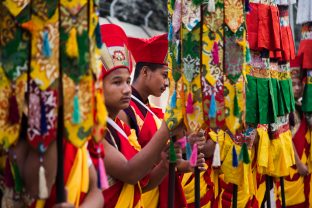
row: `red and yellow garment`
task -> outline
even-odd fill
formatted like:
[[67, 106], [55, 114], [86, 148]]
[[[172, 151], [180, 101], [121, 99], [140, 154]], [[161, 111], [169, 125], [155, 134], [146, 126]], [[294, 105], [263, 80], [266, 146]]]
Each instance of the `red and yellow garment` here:
[[[136, 99], [132, 99], [130, 103], [130, 107], [127, 109], [125, 111], [129, 117], [131, 126], [131, 128], [135, 129], [138, 137], [137, 139], [142, 148], [150, 141], [160, 126], [162, 120], [164, 116], [161, 108], [153, 107], [148, 103], [144, 108], [143, 104], [142, 100], [137, 91], [133, 87], [133, 96], [138, 99], [142, 102], [141, 105]], [[144, 193], [142, 196], [144, 207], [166, 207], [168, 203], [168, 177], [165, 177], [160, 185], [152, 190]], [[186, 207], [186, 202], [181, 185], [180, 177], [176, 173], [176, 180], [175, 184], [176, 186], [175, 203], [175, 207]]]
[[[311, 203], [311, 191], [310, 193], [311, 185], [311, 174], [304, 177], [299, 174], [296, 168], [296, 166], [292, 166], [290, 170], [290, 175], [286, 177], [284, 181], [285, 191], [286, 205], [287, 207], [298, 208], [310, 207]], [[300, 123], [299, 127], [294, 135], [292, 140], [295, 148], [302, 163], [308, 165], [309, 169], [310, 167], [311, 150], [310, 152], [311, 144], [311, 138], [307, 123], [305, 118], [303, 118]], [[275, 194], [277, 199], [276, 204], [277, 207], [281, 207], [281, 200], [280, 185], [278, 181], [276, 184]]]
[[[109, 188], [103, 191], [103, 194], [105, 199], [105, 203], [104, 208], [139, 208], [143, 206], [141, 199], [141, 188], [139, 183], [135, 185], [124, 183], [115, 179], [109, 176], [109, 180], [110, 186]], [[128, 140], [125, 138], [113, 128], [108, 124], [107, 127], [111, 133], [111, 137], [116, 141], [119, 151], [124, 155], [127, 160], [129, 160], [138, 152], [137, 148], [141, 146], [136, 142], [135, 137], [134, 131], [132, 131], [117, 118], [115, 122], [124, 130], [128, 137]], [[105, 139], [110, 140], [106, 135]], [[106, 134], [109, 135], [109, 133]]]

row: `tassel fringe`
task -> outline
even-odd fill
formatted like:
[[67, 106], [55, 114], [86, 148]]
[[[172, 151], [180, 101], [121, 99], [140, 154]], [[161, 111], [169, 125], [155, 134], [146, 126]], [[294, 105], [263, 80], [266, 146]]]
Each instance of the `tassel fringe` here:
[[214, 92], [211, 96], [209, 110], [209, 118], [216, 118], [217, 110], [215, 97]]
[[172, 108], [176, 108], [177, 106], [176, 107], [177, 94], [175, 89], [171, 97], [170, 103], [170, 107]]
[[192, 150], [189, 142], [187, 142], [186, 145], [186, 157], [188, 161], [191, 157], [192, 151]]
[[208, 11], [209, 12], [215, 12], [215, 0], [208, 0], [208, 9], [207, 7]]
[[244, 162], [245, 164], [249, 164], [250, 162], [249, 154], [248, 152], [248, 148], [246, 143], [243, 143], [239, 156], [239, 160]]
[[43, 40], [42, 49], [42, 53], [44, 57], [48, 58], [50, 57], [52, 53], [50, 44], [48, 35], [48, 31], [44, 31], [43, 34]]
[[186, 108], [186, 113], [188, 114], [192, 114], [194, 112], [194, 108], [193, 103], [192, 94], [190, 93], [189, 92], [188, 96]]
[[217, 65], [220, 63], [219, 59], [219, 55], [218, 46], [217, 42], [214, 42], [212, 54], [213, 58], [213, 62], [216, 66]]
[[175, 152], [174, 143], [171, 139], [169, 149], [169, 159], [170, 163], [175, 163], [177, 161], [177, 157]]
[[47, 133], [48, 131], [47, 125], [46, 112], [45, 104], [43, 100], [41, 98], [41, 104], [40, 108], [41, 112], [40, 123], [40, 131], [41, 135], [43, 135]]
[[72, 123], [75, 124], [79, 124], [81, 122], [80, 113], [79, 99], [77, 93], [74, 97], [73, 110], [72, 119]]
[[173, 26], [174, 25], [170, 24], [168, 36], [168, 41], [172, 41], [173, 37]]
[[68, 39], [66, 45], [66, 54], [71, 58], [77, 58], [78, 56], [78, 49], [77, 36], [77, 32], [75, 27], [73, 27], [70, 31]]
[[190, 159], [190, 163], [191, 167], [195, 167], [197, 164], [198, 151], [198, 147], [196, 143], [193, 145], [193, 148]]
[[239, 117], [240, 115], [240, 111], [238, 103], [237, 93], [236, 92], [236, 88], [234, 88], [235, 92], [234, 99], [234, 103], [233, 112], [235, 117]]
[[234, 167], [238, 167], [238, 158], [236, 150], [235, 145], [233, 145], [232, 152], [232, 166]]
[[104, 190], [108, 188], [109, 186], [106, 172], [103, 159], [102, 157], [99, 158], [98, 171], [98, 181], [99, 189]]
[[23, 186], [21, 177], [19, 169], [15, 160], [14, 160], [12, 164], [11, 162], [11, 169], [14, 180], [14, 186], [15, 192], [19, 193], [22, 192], [22, 188]]
[[39, 195], [38, 195], [40, 199], [47, 199], [48, 197], [48, 191], [46, 179], [44, 166], [43, 168], [42, 164], [39, 169]]
[[213, 157], [212, 167], [219, 167], [221, 166], [220, 151], [220, 146], [218, 142], [217, 141], [215, 147]]

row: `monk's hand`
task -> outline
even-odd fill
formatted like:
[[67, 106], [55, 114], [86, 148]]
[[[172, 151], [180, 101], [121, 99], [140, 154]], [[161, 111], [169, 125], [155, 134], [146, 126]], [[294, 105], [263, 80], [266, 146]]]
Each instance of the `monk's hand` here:
[[200, 132], [196, 132], [192, 133], [188, 136], [188, 140], [192, 148], [195, 143], [196, 143], [198, 147], [198, 150], [201, 152], [204, 148], [206, 142], [206, 138], [203, 132], [201, 130]]
[[302, 176], [307, 176], [309, 173], [308, 167], [303, 163], [300, 161], [300, 162], [296, 164], [297, 170], [298, 168], [298, 173]]
[[199, 153], [197, 159], [197, 163], [196, 165], [200, 171], [206, 171], [206, 170], [205, 155], [203, 153]]
[[182, 153], [182, 149], [179, 143], [175, 143], [174, 146], [176, 157], [177, 161], [176, 159], [176, 163], [177, 165], [181, 163], [180, 162], [183, 160]]
[[161, 161], [160, 161], [163, 166], [163, 168], [169, 170], [169, 144], [167, 144], [164, 148], [161, 153]]

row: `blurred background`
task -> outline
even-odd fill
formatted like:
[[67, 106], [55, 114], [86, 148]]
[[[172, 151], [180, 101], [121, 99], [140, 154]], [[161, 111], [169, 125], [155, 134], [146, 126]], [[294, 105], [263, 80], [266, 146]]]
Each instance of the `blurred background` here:
[[[167, 32], [167, 0], [100, 0], [100, 24], [111, 23], [116, 24], [122, 27], [125, 31], [127, 35], [131, 37], [146, 38], [165, 33]], [[295, 42], [295, 47], [297, 52], [299, 46], [301, 26], [296, 24], [297, 4], [295, 4], [289, 7], [290, 23], [292, 29], [293, 35]], [[161, 107], [164, 109], [167, 103], [168, 95], [168, 90], [159, 98], [151, 98], [152, 103]]]

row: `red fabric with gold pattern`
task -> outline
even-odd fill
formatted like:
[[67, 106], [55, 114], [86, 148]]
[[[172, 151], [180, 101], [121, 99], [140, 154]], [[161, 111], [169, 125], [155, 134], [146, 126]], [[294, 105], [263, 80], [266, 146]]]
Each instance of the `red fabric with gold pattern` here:
[[168, 34], [164, 34], [162, 35], [155, 36], [149, 39], [129, 38], [128, 43], [129, 41], [129, 47], [134, 58], [136, 62], [136, 63], [141, 62], [153, 63], [158, 64], [162, 64], [166, 65], [167, 64], [166, 59], [168, 48], [168, 38], [167, 40]]

